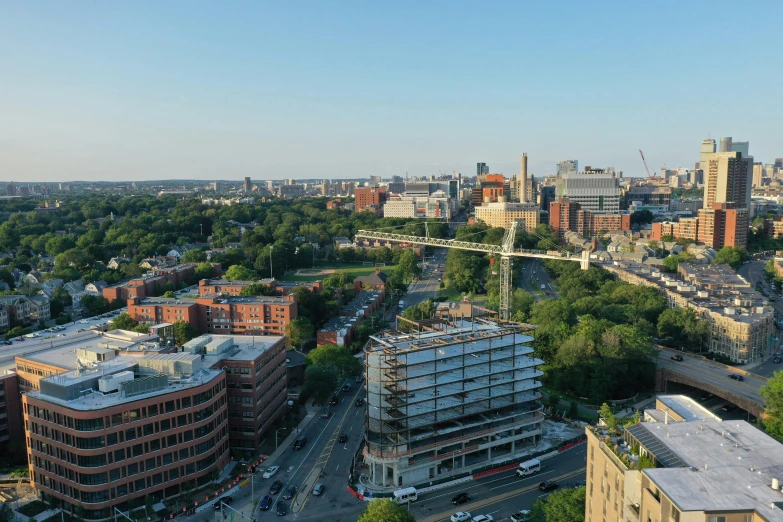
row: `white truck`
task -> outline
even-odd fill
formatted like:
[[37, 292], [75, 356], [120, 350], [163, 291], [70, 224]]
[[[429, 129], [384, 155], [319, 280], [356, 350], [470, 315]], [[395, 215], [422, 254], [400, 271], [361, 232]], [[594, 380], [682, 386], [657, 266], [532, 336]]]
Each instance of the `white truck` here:
[[532, 459], [527, 461], [520, 463], [518, 468], [515, 473], [519, 477], [525, 477], [537, 473], [541, 468], [541, 464], [540, 460], [536, 459]]

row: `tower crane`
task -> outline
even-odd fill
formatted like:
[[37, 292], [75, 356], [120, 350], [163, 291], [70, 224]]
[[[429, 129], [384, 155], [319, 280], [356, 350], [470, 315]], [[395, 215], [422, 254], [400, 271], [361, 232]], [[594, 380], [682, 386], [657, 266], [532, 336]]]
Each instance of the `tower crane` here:
[[639, 152], [643, 161], [646, 172], [647, 173], [648, 179], [656, 179], [657, 175], [657, 173], [651, 175], [645, 158], [642, 150], [640, 149], [639, 148]]
[[500, 258], [500, 319], [504, 321], [510, 321], [510, 298], [512, 291], [512, 266], [514, 257], [520, 257], [574, 261], [579, 262], [582, 270], [588, 270], [590, 261], [588, 250], [583, 250], [581, 254], [574, 254], [567, 252], [555, 252], [539, 250], [514, 249], [514, 241], [519, 222], [514, 220], [506, 231], [501, 246], [495, 245], [456, 240], [434, 238], [365, 230], [358, 230], [354, 237], [360, 238], [425, 245], [477, 252], [488, 253]]

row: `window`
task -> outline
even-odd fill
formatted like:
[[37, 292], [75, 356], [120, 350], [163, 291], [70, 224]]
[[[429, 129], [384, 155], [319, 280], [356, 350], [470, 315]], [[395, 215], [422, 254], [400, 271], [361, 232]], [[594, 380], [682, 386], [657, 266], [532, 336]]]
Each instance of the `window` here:
[[726, 522], [726, 516], [709, 516], [708, 518], [708, 522]]
[[125, 459], [125, 450], [123, 449], [119, 449], [114, 452], [114, 458], [115, 462], [119, 462]]
[[680, 512], [674, 505], [670, 505], [670, 518], [671, 522], [679, 522], [680, 520]]
[[136, 457], [140, 456], [144, 453], [142, 444], [137, 444], [133, 446], [133, 456]]
[[107, 445], [112, 446], [110, 445], [114, 445], [118, 443], [118, 434], [119, 433], [115, 432], [107, 435]]

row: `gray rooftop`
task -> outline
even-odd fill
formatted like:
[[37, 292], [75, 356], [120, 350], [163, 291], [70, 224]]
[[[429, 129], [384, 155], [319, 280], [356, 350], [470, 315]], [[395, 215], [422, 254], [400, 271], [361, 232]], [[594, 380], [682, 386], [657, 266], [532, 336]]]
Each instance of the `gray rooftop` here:
[[783, 521], [783, 511], [772, 504], [783, 502], [783, 492], [771, 489], [772, 478], [783, 478], [783, 445], [745, 421], [706, 421], [672, 423], [668, 425], [657, 423], [641, 423], [632, 427], [634, 435], [641, 435], [660, 446], [658, 452], [668, 452], [682, 463], [684, 467], [647, 469], [643, 470], [666, 496], [670, 498], [682, 511], [706, 511], [755, 510], [768, 520]]
[[706, 408], [689, 397], [682, 395], [661, 395], [656, 398], [667, 408], [681, 416], [686, 422], [690, 422], [704, 419], [708, 419], [720, 421], [721, 419]]

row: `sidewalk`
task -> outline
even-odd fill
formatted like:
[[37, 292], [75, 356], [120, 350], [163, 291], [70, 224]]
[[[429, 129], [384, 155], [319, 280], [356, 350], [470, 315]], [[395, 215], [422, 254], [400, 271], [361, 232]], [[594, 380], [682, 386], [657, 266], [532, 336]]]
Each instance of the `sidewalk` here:
[[289, 434], [286, 438], [279, 442], [277, 449], [267, 456], [266, 460], [264, 462], [264, 466], [267, 467], [274, 464], [276, 459], [287, 451], [302, 430], [304, 430], [316, 416], [320, 408], [313, 404], [314, 398], [309, 398], [305, 405], [307, 413], [304, 419], [300, 422], [295, 430]]

